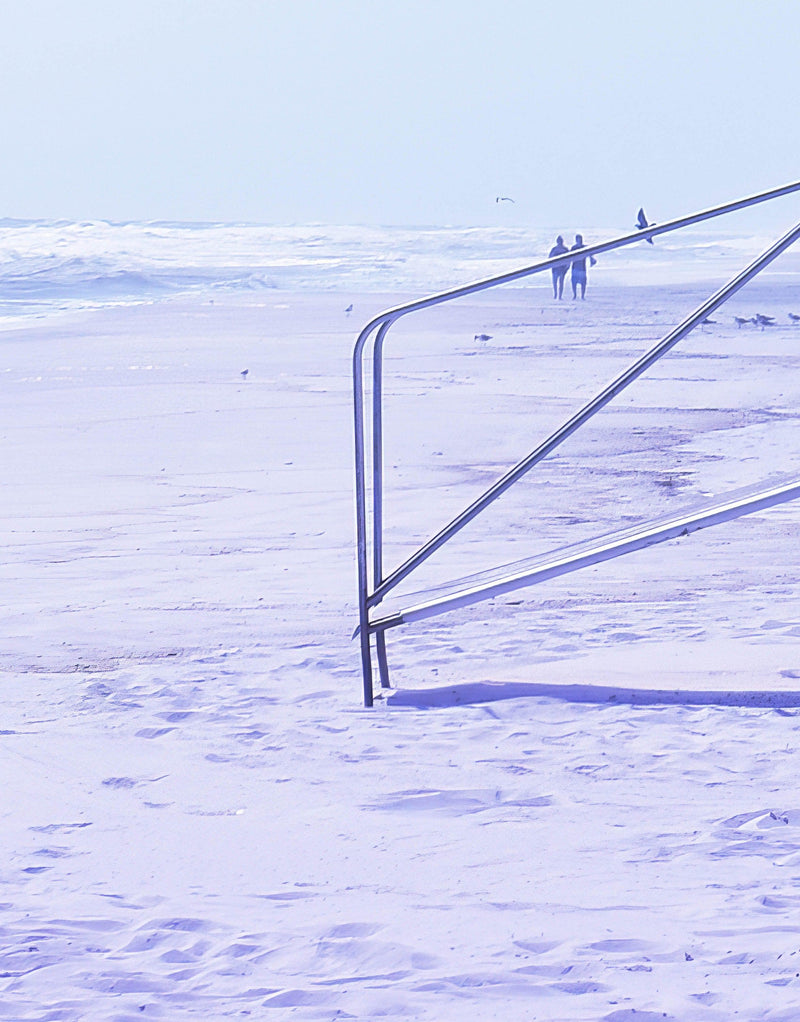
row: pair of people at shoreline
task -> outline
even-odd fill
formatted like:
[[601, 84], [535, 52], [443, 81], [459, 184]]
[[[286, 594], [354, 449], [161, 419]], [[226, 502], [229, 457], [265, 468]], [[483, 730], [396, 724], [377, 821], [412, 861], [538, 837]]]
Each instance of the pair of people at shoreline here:
[[[581, 300], [585, 299], [585, 292], [587, 280], [586, 261], [586, 255], [574, 258], [569, 267], [571, 271], [571, 282], [573, 294], [573, 300], [577, 300], [577, 293], [579, 289]], [[582, 235], [576, 233], [575, 242], [571, 249], [567, 248], [561, 235], [556, 238], [556, 245], [549, 251], [549, 259], [554, 257], [578, 250], [584, 247]], [[554, 294], [554, 299], [562, 299], [564, 282], [568, 268], [567, 264], [552, 268], [552, 278]], [[590, 256], [591, 265], [595, 264], [596, 260]]]

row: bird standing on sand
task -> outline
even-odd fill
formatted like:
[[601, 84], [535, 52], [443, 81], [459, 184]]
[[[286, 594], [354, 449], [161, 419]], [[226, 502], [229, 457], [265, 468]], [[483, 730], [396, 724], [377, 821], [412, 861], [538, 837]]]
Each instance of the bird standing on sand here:
[[345, 313], [348, 315], [352, 312], [354, 307], [352, 303], [345, 309]]
[[485, 333], [474, 334], [474, 340], [479, 342], [484, 343], [488, 342], [488, 340], [492, 339], [492, 335], [489, 335]]
[[761, 326], [762, 330], [766, 326], [773, 325], [775, 321], [774, 317], [764, 315], [760, 314], [757, 314], [755, 320], [756, 323]]
[[750, 322], [750, 319], [738, 316], [735, 316], [734, 319], [737, 325], [737, 328], [741, 328], [741, 326]]
[[246, 369], [240, 372], [240, 374], [245, 381], [246, 381], [249, 371], [250, 370]]
[[[636, 226], [638, 230], [643, 230], [655, 225], [648, 223], [643, 208], [640, 208], [637, 215], [637, 222]], [[648, 243], [653, 244], [652, 237], [647, 237], [646, 239]]]
[[800, 322], [800, 315], [795, 314], [793, 313], [789, 313], [788, 315], [790, 319], [791, 320], [795, 323], [796, 323]]

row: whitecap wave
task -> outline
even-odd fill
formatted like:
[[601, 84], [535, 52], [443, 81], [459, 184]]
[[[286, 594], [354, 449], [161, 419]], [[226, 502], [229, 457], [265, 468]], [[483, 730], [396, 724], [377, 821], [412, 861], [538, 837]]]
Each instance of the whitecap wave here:
[[[288, 226], [218, 223], [18, 221], [0, 219], [0, 315], [17, 315], [44, 310], [156, 301], [167, 297], [201, 291], [322, 290], [426, 294], [523, 267], [547, 256], [556, 231], [524, 228], [408, 228], [310, 225]], [[656, 245], [637, 244], [602, 256], [593, 272], [597, 284], [645, 283], [676, 284], [728, 277], [766, 246], [772, 239], [687, 230], [657, 240]], [[587, 243], [602, 241], [621, 233], [610, 228], [583, 231]], [[530, 277], [529, 286], [548, 287], [547, 274]]]

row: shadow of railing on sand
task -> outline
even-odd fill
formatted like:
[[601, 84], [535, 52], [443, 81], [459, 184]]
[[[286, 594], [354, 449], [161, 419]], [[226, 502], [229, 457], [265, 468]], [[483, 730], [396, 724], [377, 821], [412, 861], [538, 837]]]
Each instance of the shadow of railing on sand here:
[[762, 707], [767, 708], [800, 707], [800, 690], [730, 690], [652, 689], [584, 684], [507, 683], [475, 682], [422, 690], [394, 690], [386, 695], [386, 702], [388, 706], [424, 709], [468, 705], [523, 698], [548, 698], [577, 703], [648, 705], [709, 705], [739, 707]]

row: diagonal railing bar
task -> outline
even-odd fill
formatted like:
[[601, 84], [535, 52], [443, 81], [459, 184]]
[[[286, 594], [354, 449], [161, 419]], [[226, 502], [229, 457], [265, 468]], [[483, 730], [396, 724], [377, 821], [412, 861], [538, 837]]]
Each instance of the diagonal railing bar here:
[[[569, 264], [574, 258], [574, 253], [546, 259], [511, 272], [487, 278], [392, 308], [378, 315], [363, 328], [357, 339], [353, 355], [354, 400], [356, 411], [356, 460], [363, 462], [365, 458], [363, 413], [364, 407], [363, 382], [363, 367], [360, 363], [370, 336], [377, 330], [374, 346], [374, 357], [377, 362], [373, 372], [373, 386], [381, 396], [382, 351], [387, 332], [393, 323], [406, 315], [485, 290], [513, 282], [546, 270]], [[680, 229], [754, 205], [800, 191], [800, 181], [783, 186], [656, 225], [581, 249], [581, 256], [589, 256], [610, 251]], [[378, 522], [382, 525], [382, 413], [382, 401], [375, 401], [375, 389], [373, 395], [373, 493], [379, 512], [377, 519], [373, 517], [373, 540], [378, 549], [376, 560], [382, 561], [382, 531], [377, 528]], [[378, 573], [375, 577], [376, 585], [383, 580]], [[364, 505], [364, 526], [366, 530], [366, 509]], [[361, 494], [357, 487], [357, 506]]]
[[368, 601], [370, 607], [380, 602], [386, 594], [451, 538], [505, 492], [535, 465], [542, 460], [594, 415], [690, 333], [699, 324], [797, 240], [800, 236], [800, 224], [798, 224], [713, 295], [699, 306], [677, 327], [609, 384], [549, 437], [509, 471], [378, 585]]
[[695, 531], [751, 514], [800, 497], [800, 481], [796, 480], [790, 484], [731, 500], [688, 514], [677, 515], [664, 522], [646, 524], [623, 535], [606, 537], [582, 546], [581, 550], [545, 555], [536, 566], [526, 570], [509, 573], [492, 581], [466, 587], [455, 593], [430, 600], [372, 621], [371, 630], [383, 632], [389, 628], [423, 619], [501, 595], [669, 540], [688, 535]]
[[[353, 352], [353, 377], [357, 548], [359, 603], [359, 626], [365, 706], [373, 703], [369, 611], [388, 590], [381, 587], [397, 575], [398, 568], [387, 580], [382, 577], [383, 490], [382, 440], [382, 353], [387, 333], [392, 324], [403, 316], [504, 284], [512, 283], [537, 273], [568, 264], [574, 259], [574, 253], [541, 261], [523, 268], [432, 295], [388, 310], [373, 318], [358, 335]], [[741, 209], [800, 191], [800, 181], [656, 225], [581, 249], [581, 257], [610, 251]], [[372, 570], [375, 592], [370, 593], [370, 571], [367, 537], [367, 455], [365, 441], [365, 417], [364, 360], [368, 342], [374, 334], [372, 430], [373, 557]], [[376, 636], [382, 684], [389, 684], [383, 633], [381, 629]], [[407, 568], [412, 571], [419, 561]]]
[[[663, 525], [682, 516], [687, 518], [706, 513], [710, 507], [725, 504], [733, 504], [740, 500], [746, 502], [765, 491], [787, 489], [800, 482], [800, 478], [781, 475], [763, 480], [758, 486], [750, 485], [717, 495], [704, 494], [705, 499], [651, 520], [637, 520], [612, 531], [565, 544], [508, 562], [497, 563], [493, 567], [481, 569], [453, 578], [433, 582], [419, 590], [394, 595], [391, 611], [383, 610], [384, 615], [398, 612], [401, 605], [407, 606], [436, 599], [443, 599], [463, 590], [491, 584], [504, 576], [537, 570], [543, 564], [560, 558], [584, 553], [607, 542], [627, 539], [647, 528]], [[383, 617], [372, 616], [370, 630], [382, 627]]]

